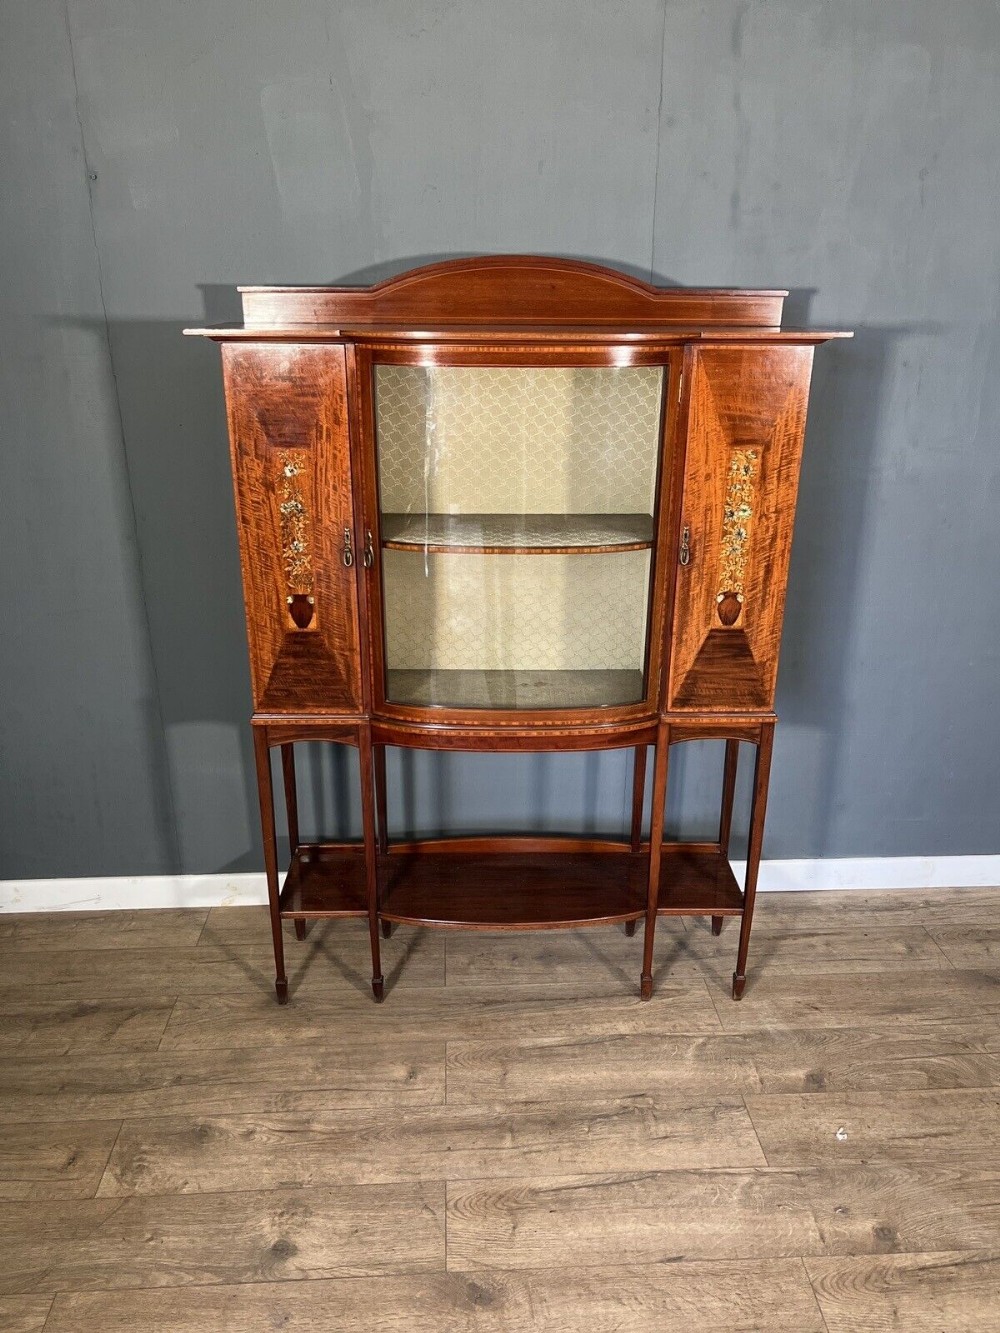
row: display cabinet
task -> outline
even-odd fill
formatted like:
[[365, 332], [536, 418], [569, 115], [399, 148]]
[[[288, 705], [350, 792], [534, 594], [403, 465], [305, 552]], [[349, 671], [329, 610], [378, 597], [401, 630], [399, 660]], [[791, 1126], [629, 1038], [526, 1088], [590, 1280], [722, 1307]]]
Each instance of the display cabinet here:
[[[741, 920], [733, 995], [742, 996], [761, 848], [774, 724], [774, 689], [813, 348], [835, 333], [781, 330], [782, 291], [660, 289], [595, 264], [536, 257], [488, 257], [428, 265], [369, 288], [242, 288], [244, 320], [240, 327], [190, 330], [221, 342], [251, 665], [254, 738], [279, 1001], [287, 998], [281, 921], [291, 918], [301, 939], [310, 919], [353, 915], [369, 921], [374, 997], [383, 998], [379, 937], [397, 924], [519, 931], [643, 921], [640, 994], [650, 997], [657, 916], [686, 913]], [[619, 839], [521, 836], [394, 841], [388, 831], [385, 746], [472, 751], [632, 750], [634, 782], [630, 837]], [[298, 831], [294, 745], [306, 740], [346, 743], [359, 750], [363, 839], [357, 843], [303, 842]], [[719, 832], [712, 842], [680, 843], [663, 839], [670, 747], [710, 737], [725, 741]], [[740, 742], [756, 748], [746, 879], [740, 886], [727, 859]], [[271, 752], [279, 748], [292, 858], [282, 883], [277, 860]], [[649, 752], [653, 757], [650, 823], [642, 826]]]

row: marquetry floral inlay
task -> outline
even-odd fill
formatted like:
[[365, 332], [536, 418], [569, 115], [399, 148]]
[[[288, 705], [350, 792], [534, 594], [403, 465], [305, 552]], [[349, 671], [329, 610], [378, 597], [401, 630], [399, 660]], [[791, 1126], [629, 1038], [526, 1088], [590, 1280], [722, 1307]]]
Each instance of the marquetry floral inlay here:
[[753, 517], [754, 484], [757, 471], [758, 451], [753, 449], [734, 450], [730, 458], [727, 489], [725, 500], [717, 603], [726, 605], [726, 614], [721, 616], [723, 623], [732, 623], [737, 618], [745, 596], [744, 584], [751, 522]]
[[302, 451], [283, 451], [279, 456], [280, 470], [278, 488], [279, 509], [281, 520], [282, 557], [288, 589], [291, 594], [311, 594], [313, 586], [313, 575], [310, 547], [309, 516], [299, 479], [306, 466], [306, 454]]

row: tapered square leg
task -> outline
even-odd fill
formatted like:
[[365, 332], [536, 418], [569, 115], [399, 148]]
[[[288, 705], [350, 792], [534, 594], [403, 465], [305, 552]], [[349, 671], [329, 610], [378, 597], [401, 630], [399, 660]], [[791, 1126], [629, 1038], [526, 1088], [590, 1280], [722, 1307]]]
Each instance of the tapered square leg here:
[[[297, 803], [297, 791], [294, 758], [294, 744], [287, 743], [280, 746], [282, 773], [290, 850], [293, 857], [300, 843]], [[293, 923], [297, 940], [303, 941], [307, 934], [307, 923], [304, 919], [296, 918]]]
[[261, 820], [262, 837], [268, 895], [268, 905], [272, 934], [276, 974], [275, 987], [279, 1004], [287, 1003], [288, 989], [285, 968], [277, 866], [277, 850], [269, 740], [266, 727], [253, 727], [253, 738]]
[[739, 741], [730, 739], [726, 741], [719, 828], [719, 842], [722, 853], [726, 855], [729, 851], [739, 755]]
[[647, 746], [640, 746], [634, 750], [631, 828], [630, 846], [633, 852], [640, 851], [647, 761]]
[[659, 902], [660, 871], [669, 758], [669, 728], [662, 720], [658, 728], [654, 760], [654, 772], [650, 829], [649, 874], [647, 905], [645, 919], [643, 960], [640, 990], [642, 1000], [651, 1000], [653, 989], [652, 969], [655, 927]]
[[373, 772], [374, 776], [378, 850], [383, 856], [388, 849], [387, 796], [385, 745], [373, 745], [372, 750]]
[[[726, 856], [729, 850], [739, 753], [739, 741], [728, 739], [726, 743], [719, 831], [719, 844], [722, 855]], [[712, 934], [717, 937], [721, 934], [723, 926], [723, 918], [719, 916], [712, 916]]]
[[290, 743], [280, 745], [283, 782], [289, 840], [292, 854], [300, 844], [297, 802], [297, 790], [294, 757], [294, 745]]
[[736, 969], [733, 979], [733, 999], [742, 999], [746, 983], [746, 964], [755, 903], [756, 890], [762, 850], [775, 722], [766, 722], [761, 724], [755, 764], [753, 798], [748, 845], [743, 911]]
[[363, 836], [364, 840], [368, 913], [372, 966], [372, 989], [375, 1000], [380, 1003], [384, 996], [384, 980], [382, 975], [380, 951], [378, 861], [378, 848], [374, 791], [373, 751], [370, 726], [364, 723], [358, 730], [361, 784]]
[[632, 938], [635, 934], [636, 928], [636, 920], [625, 921], [625, 935]]

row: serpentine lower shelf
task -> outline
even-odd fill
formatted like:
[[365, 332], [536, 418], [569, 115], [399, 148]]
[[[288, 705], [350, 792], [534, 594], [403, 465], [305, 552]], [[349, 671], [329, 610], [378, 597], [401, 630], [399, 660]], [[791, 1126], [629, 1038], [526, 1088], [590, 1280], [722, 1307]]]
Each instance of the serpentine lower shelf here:
[[[487, 929], [542, 928], [603, 923], [640, 917], [647, 906], [648, 846], [631, 852], [627, 844], [583, 844], [577, 841], [510, 837], [497, 839], [458, 839], [390, 846], [379, 858], [380, 916], [390, 921]], [[361, 844], [301, 844], [295, 851], [280, 898], [280, 911], [284, 919], [367, 916], [364, 849]], [[658, 914], [740, 916], [744, 900], [726, 855], [718, 847], [670, 843], [663, 845], [657, 910]]]
[[653, 543], [653, 521], [649, 514], [521, 514], [487, 513], [450, 514], [436, 513], [387, 513], [382, 516], [382, 545], [395, 550], [443, 553], [506, 554], [582, 554], [649, 549]]

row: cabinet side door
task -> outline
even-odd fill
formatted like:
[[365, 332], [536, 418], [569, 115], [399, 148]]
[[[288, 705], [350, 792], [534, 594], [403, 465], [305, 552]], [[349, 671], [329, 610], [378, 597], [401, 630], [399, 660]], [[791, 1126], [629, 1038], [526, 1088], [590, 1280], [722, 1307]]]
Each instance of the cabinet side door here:
[[[255, 711], [262, 712], [355, 712], [361, 705], [356, 559], [346, 395], [346, 364], [344, 347], [271, 343], [227, 343], [222, 348]], [[343, 563], [346, 544], [351, 546], [351, 565]]]
[[686, 370], [690, 374], [689, 415], [681, 522], [682, 537], [674, 607], [671, 660], [667, 704], [671, 710], [766, 711], [772, 710], [813, 350], [811, 346], [757, 345], [693, 348]]

